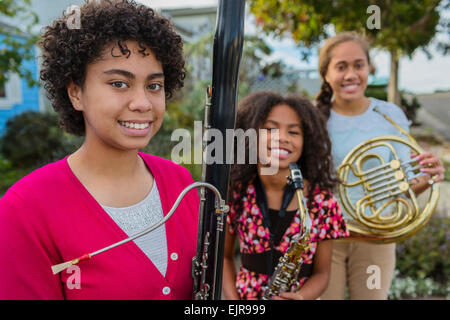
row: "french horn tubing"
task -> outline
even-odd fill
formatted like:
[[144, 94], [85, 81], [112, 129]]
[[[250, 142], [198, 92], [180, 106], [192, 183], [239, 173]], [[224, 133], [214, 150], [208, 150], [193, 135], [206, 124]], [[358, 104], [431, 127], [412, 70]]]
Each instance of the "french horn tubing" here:
[[92, 258], [97, 255], [112, 249], [146, 235], [166, 223], [174, 213], [187, 193], [194, 188], [207, 188], [211, 190], [215, 196], [215, 215], [222, 216], [228, 212], [229, 208], [225, 201], [222, 197], [219, 190], [211, 184], [204, 182], [194, 182], [183, 189], [170, 210], [161, 220], [142, 231], [134, 235], [103, 248], [91, 253], [85, 254], [77, 258], [60, 264], [54, 265], [51, 267], [53, 274], [57, 274], [71, 266]]
[[[431, 186], [425, 203], [418, 199], [411, 187], [419, 176], [424, 175], [420, 171], [420, 167], [415, 159], [401, 159], [398, 152], [399, 146], [407, 147], [411, 153], [420, 154], [425, 151], [417, 144], [416, 140], [385, 114], [382, 114], [375, 106], [374, 111], [379, 113], [405, 135], [408, 139], [392, 135], [382, 136], [370, 139], [354, 147], [347, 155], [337, 170], [337, 175], [340, 182], [338, 186], [338, 192], [340, 199], [340, 204], [351, 217], [346, 221], [352, 239], [381, 243], [388, 243], [401, 241], [413, 235], [427, 223], [435, 209], [439, 196], [439, 187], [431, 178], [429, 182]], [[387, 161], [373, 149], [387, 148], [392, 155], [392, 160]], [[353, 188], [358, 188], [362, 196], [358, 199], [351, 198], [349, 191]], [[379, 162], [378, 166], [365, 168], [365, 164], [368, 160]]]

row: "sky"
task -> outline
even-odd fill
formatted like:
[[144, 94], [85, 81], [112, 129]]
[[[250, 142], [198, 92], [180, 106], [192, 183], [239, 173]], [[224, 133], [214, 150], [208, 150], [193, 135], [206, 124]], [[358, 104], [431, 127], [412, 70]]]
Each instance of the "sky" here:
[[[450, 90], [450, 55], [445, 57], [435, 51], [435, 45], [431, 44], [430, 51], [433, 57], [430, 61], [425, 54], [421, 50], [417, 50], [411, 59], [405, 57], [400, 60], [399, 73], [399, 88], [414, 93], [430, 93], [436, 90]], [[281, 60], [288, 65], [298, 68], [317, 68], [318, 63], [317, 58], [313, 56], [308, 63], [300, 60], [300, 51], [292, 40], [288, 39], [278, 40], [267, 38], [267, 41], [274, 50], [270, 60]], [[157, 7], [164, 6], [165, 8], [176, 7], [192, 7], [216, 5], [218, 0], [137, 0], [152, 7]], [[372, 50], [371, 56], [377, 70], [376, 77], [378, 78], [389, 77], [390, 69], [390, 59], [388, 53], [378, 50]], [[255, 27], [251, 24], [251, 19], [247, 19], [245, 27], [247, 33], [255, 32]]]

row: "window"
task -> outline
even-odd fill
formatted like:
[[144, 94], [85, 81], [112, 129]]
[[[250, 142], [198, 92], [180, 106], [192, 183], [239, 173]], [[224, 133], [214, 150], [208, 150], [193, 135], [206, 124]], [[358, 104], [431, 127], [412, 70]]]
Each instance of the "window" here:
[[0, 98], [4, 98], [6, 97], [5, 84], [1, 84], [3, 85], [0, 85]]
[[[6, 96], [6, 90], [5, 83], [1, 84], [0, 85], [0, 98], [5, 98]], [[3, 73], [0, 73], [0, 79], [3, 79], [4, 75]]]
[[11, 74], [8, 81], [4, 84], [0, 86], [0, 109], [10, 109], [13, 105], [22, 103], [22, 98], [21, 81], [20, 77], [16, 74]]

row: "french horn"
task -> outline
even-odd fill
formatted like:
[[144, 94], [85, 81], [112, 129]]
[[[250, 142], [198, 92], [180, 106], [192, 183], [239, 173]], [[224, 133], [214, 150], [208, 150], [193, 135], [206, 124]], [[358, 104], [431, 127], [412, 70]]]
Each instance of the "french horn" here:
[[[429, 180], [430, 187], [425, 201], [417, 197], [411, 187], [416, 182], [418, 177], [424, 175], [420, 171], [420, 167], [415, 159], [405, 159], [400, 156], [398, 150], [408, 148], [410, 153], [419, 154], [424, 152], [415, 139], [390, 118], [375, 107], [374, 111], [379, 113], [405, 135], [408, 139], [392, 135], [376, 137], [368, 140], [354, 147], [347, 155], [337, 170], [337, 175], [339, 180], [338, 191], [341, 205], [352, 218], [345, 221], [353, 239], [381, 243], [388, 243], [401, 241], [413, 235], [427, 223], [435, 209], [439, 196], [439, 187], [437, 183], [433, 183], [433, 179]], [[387, 148], [391, 155], [391, 160], [387, 161], [377, 152], [383, 148]], [[357, 199], [348, 192], [353, 188], [358, 188], [352, 192], [362, 195]], [[365, 165], [368, 161], [379, 163], [369, 168]]]

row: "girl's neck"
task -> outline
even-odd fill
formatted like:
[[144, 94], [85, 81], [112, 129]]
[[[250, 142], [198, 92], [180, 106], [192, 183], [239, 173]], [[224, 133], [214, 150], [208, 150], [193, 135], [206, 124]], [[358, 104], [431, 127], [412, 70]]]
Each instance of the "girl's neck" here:
[[109, 148], [103, 148], [99, 147], [93, 148], [86, 141], [76, 152], [69, 156], [68, 160], [69, 164], [72, 168], [76, 168], [80, 171], [92, 174], [97, 177], [117, 178], [134, 177], [139, 170], [142, 169], [143, 161], [138, 155], [138, 150], [133, 150], [127, 151]]
[[347, 116], [354, 116], [359, 115], [363, 113], [367, 110], [370, 105], [370, 99], [364, 96], [359, 99], [351, 100], [344, 100], [337, 98], [334, 99], [332, 103], [332, 108], [336, 113]]
[[[268, 207], [278, 209], [281, 207], [282, 197], [285, 187], [287, 183], [287, 177], [290, 176], [290, 172], [289, 168], [285, 169], [280, 169], [277, 174], [273, 175], [263, 175], [259, 174], [260, 171], [258, 167], [258, 174], [262, 184], [263, 184], [266, 194], [268, 202]], [[307, 197], [309, 193], [309, 182], [304, 179], [303, 182], [303, 196]], [[287, 209], [290, 210], [294, 210], [298, 208], [296, 197], [293, 197]]]
[[280, 168], [276, 174], [272, 175], [266, 175], [260, 174], [261, 170], [258, 166], [258, 174], [261, 181], [266, 191], [283, 191], [285, 187], [287, 182], [287, 178], [290, 174], [289, 169], [282, 169]]
[[147, 196], [153, 185], [154, 180], [152, 175], [142, 158], [137, 154], [138, 150], [132, 150], [128, 151], [110, 148], [103, 148], [97, 145], [95, 149], [91, 147], [85, 142], [82, 147], [69, 157], [67, 161], [73, 173], [97, 202], [105, 206], [120, 208], [130, 206], [140, 202]]

